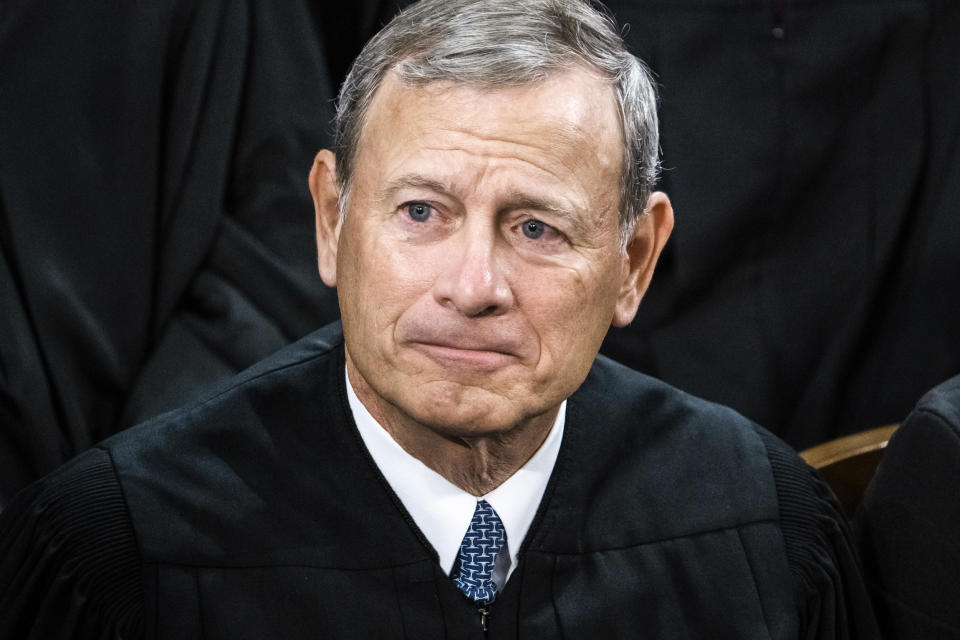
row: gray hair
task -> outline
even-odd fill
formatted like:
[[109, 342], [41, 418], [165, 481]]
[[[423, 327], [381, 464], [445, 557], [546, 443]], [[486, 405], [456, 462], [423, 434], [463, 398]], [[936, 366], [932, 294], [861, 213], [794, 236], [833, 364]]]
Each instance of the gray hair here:
[[443, 81], [484, 87], [517, 86], [537, 83], [552, 73], [581, 63], [609, 81], [617, 101], [624, 139], [623, 166], [620, 183], [620, 244], [624, 249], [658, 179], [659, 155], [656, 91], [648, 68], [627, 50], [612, 18], [581, 0], [422, 0], [400, 13], [366, 45], [353, 64], [338, 97], [334, 148], [337, 158], [337, 180], [341, 195], [341, 211], [345, 211], [361, 132], [366, 113], [381, 82], [391, 69], [408, 86]]

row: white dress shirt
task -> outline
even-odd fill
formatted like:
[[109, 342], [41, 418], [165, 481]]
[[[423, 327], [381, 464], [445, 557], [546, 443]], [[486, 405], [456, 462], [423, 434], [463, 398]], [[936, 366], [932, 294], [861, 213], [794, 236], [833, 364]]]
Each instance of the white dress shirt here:
[[517, 564], [517, 553], [534, 517], [553, 469], [559, 451], [565, 420], [566, 400], [561, 406], [554, 424], [542, 445], [524, 465], [493, 491], [483, 496], [474, 496], [453, 484], [405, 451], [373, 417], [357, 397], [347, 375], [347, 392], [350, 408], [363, 441], [381, 472], [423, 534], [438, 553], [440, 566], [449, 575], [458, 556], [460, 544], [472, 518], [478, 501], [486, 500], [499, 515], [507, 535], [506, 545], [498, 559], [493, 578], [502, 588]]

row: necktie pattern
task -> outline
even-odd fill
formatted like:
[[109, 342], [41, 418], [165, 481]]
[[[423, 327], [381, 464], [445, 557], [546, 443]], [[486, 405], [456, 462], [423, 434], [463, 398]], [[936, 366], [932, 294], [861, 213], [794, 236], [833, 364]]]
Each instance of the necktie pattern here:
[[501, 520], [490, 504], [481, 499], [477, 504], [474, 514], [460, 547], [456, 573], [454, 581], [457, 586], [467, 597], [481, 605], [487, 605], [493, 602], [498, 592], [498, 585], [493, 581], [492, 576], [495, 561], [506, 541], [506, 534]]

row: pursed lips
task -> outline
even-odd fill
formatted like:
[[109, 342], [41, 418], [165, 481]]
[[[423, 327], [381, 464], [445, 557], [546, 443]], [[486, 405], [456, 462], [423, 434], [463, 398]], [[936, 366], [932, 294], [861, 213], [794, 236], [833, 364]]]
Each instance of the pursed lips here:
[[435, 332], [422, 332], [422, 334], [409, 336], [404, 343], [442, 365], [458, 367], [467, 367], [474, 370], [495, 369], [520, 359], [522, 355], [522, 347], [517, 340], [498, 338], [484, 338], [471, 333], [454, 332], [439, 334]]
[[502, 367], [517, 359], [514, 355], [492, 350], [469, 349], [426, 343], [413, 343], [413, 347], [444, 367], [465, 368], [475, 371], [491, 371]]

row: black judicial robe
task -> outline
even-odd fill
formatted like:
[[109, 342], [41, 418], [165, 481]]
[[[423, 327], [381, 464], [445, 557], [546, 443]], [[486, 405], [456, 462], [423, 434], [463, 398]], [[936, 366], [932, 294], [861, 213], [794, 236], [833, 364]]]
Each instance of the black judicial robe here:
[[310, 0], [173, 0], [162, 2], [115, 2], [111, 0], [1, 0], [0, 5], [0, 509], [22, 488], [121, 428], [203, 397], [215, 385], [338, 316], [336, 294], [317, 280], [313, 216], [306, 176], [316, 150], [329, 143], [333, 92], [320, 36]]
[[864, 570], [886, 638], [960, 638], [960, 544], [956, 541], [960, 527], [960, 502], [957, 498], [957, 488], [960, 484], [960, 375], [956, 375], [925, 394], [892, 438], [874, 477], [868, 487], [855, 521], [858, 544], [864, 563]]
[[620, 22], [631, 25], [625, 36], [633, 52], [652, 65], [661, 93], [662, 189], [671, 196], [677, 220], [638, 318], [629, 327], [611, 330], [602, 353], [702, 397], [731, 406], [801, 450], [840, 435], [902, 420], [925, 391], [960, 369], [960, 234], [956, 225], [960, 206], [960, 37], [960, 3], [953, 0], [672, 0], [605, 0]]
[[[440, 569], [435, 554], [372, 462], [354, 426], [345, 394], [342, 336], [334, 324], [253, 367], [211, 399], [116, 435], [22, 492], [0, 518], [0, 638], [401, 638], [484, 638], [478, 613]], [[520, 554], [519, 564], [491, 611], [488, 638], [874, 638], [877, 633], [844, 521], [823, 486], [784, 444], [729, 409], [701, 401], [599, 356], [583, 386], [569, 399], [565, 436], [552, 477]]]

